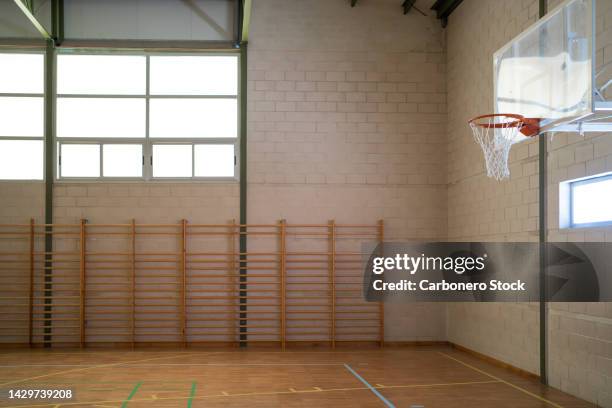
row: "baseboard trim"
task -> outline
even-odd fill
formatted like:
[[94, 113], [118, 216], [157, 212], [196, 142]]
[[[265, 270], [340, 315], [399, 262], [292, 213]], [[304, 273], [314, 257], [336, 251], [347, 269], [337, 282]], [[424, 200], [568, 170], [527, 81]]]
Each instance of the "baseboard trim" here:
[[540, 379], [540, 376], [497, 359], [486, 355], [468, 348], [452, 342], [447, 342], [448, 345], [457, 350], [464, 352], [480, 359], [498, 367], [509, 370], [516, 374], [526, 378], [538, 380]]
[[450, 344], [446, 341], [384, 341], [384, 348], [393, 347], [418, 347], [439, 346], [447, 346]]

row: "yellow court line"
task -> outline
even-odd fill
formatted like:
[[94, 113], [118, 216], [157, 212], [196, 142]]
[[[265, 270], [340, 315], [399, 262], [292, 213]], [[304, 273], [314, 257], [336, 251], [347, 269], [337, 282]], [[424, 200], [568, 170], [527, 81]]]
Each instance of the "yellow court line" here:
[[[89, 351], [80, 351], [76, 350], [73, 352], [46, 351], [30, 350], [22, 352], [20, 351], [0, 352], [0, 357], [5, 356], [13, 356], [21, 354], [32, 355], [43, 355], [47, 356], [62, 355], [93, 355], [104, 354], [108, 355], [117, 354], [149, 354], [152, 352], [160, 354], [193, 354], [193, 351], [164, 351], [163, 349], [153, 350], [135, 350], [115, 351], [99, 349], [93, 349]], [[338, 354], [355, 353], [355, 351], [346, 350], [326, 351], [328, 350], [315, 351], [301, 350], [273, 351], [261, 349], [253, 349], [241, 351], [223, 351], [225, 350], [214, 351], [215, 353], [230, 354], [244, 353], [259, 354]], [[390, 347], [384, 350], [359, 350], [359, 354], [378, 354], [388, 352], [437, 352], [437, 350], [413, 349], [409, 347], [403, 348], [394, 348]], [[447, 347], [436, 347], [441, 348], [449, 349]], [[429, 346], [420, 346], [424, 348]]]
[[526, 394], [548, 404], [553, 406], [557, 408], [564, 408], [558, 404], [540, 396], [525, 389], [509, 382], [487, 372], [462, 361], [451, 356], [445, 353], [440, 352], [438, 353], [469, 368], [489, 377], [494, 379]]
[[497, 383], [501, 382], [497, 380], [490, 380], [488, 381], [474, 381], [464, 382], [442, 383], [424, 384], [402, 385], [389, 385], [387, 386], [383, 385], [374, 388], [417, 388], [440, 387], [446, 386], [469, 385], [488, 384]]
[[[43, 385], [48, 386], [54, 385], [57, 386], [64, 386], [69, 385], [73, 386], [92, 385], [96, 386], [117, 385], [122, 385], [126, 386], [125, 382], [95, 381], [88, 382], [80, 380], [78, 382], [68, 380], [60, 382], [49, 382], [45, 381]], [[185, 384], [185, 381], [159, 380], [147, 380], [147, 385], [160, 384]], [[1, 382], [8, 379], [2, 379]], [[94, 368], [89, 366], [86, 368]], [[129, 383], [127, 385], [129, 388]]]
[[[323, 362], [319, 363], [170, 363], [150, 364], [128, 363], [124, 363], [124, 365], [132, 367], [148, 367], [155, 366], [153, 367], [167, 366], [171, 367], [206, 366], [217, 367], [232, 366], [343, 366], [343, 363], [326, 363]], [[28, 368], [37, 369], [35, 368], [54, 367], [78, 367], [82, 368], [91, 367], [97, 367], [97, 364], [30, 364], [31, 365], [26, 364], [24, 365], [0, 365], [0, 369]]]
[[37, 351], [31, 350], [27, 352], [16, 351], [4, 353], [0, 353], [0, 361], [4, 361], [9, 360], [5, 357], [9, 357], [12, 359], [15, 357], [29, 357], [37, 359], [43, 356], [46, 357], [75, 356], [73, 357], [86, 357], [90, 356], [95, 357], [103, 356], [108, 357], [128, 357], [137, 354], [149, 354], [153, 353], [160, 354], [192, 354], [194, 351], [181, 351], [173, 352], [160, 350], [156, 351], [152, 350], [116, 351], [96, 350], [92, 349], [91, 351], [78, 351], [70, 352], [48, 351]]
[[189, 390], [183, 389], [170, 389], [162, 390], [164, 389], [156, 390], [150, 390], [146, 389], [144, 390], [148, 393], [154, 394], [169, 393], [179, 393], [186, 392]]
[[[320, 389], [312, 389], [288, 391], [276, 391], [264, 392], [242, 393], [230, 394], [224, 391], [219, 394], [199, 396], [192, 397], [193, 399], [205, 399], [225, 397], [241, 397], [264, 396], [284, 395], [308, 393], [329, 392], [356, 391], [369, 390], [369, 387], [348, 387], [346, 388]], [[428, 384], [418, 384], [400, 385], [381, 387], [373, 387], [376, 388], [409, 388], [432, 387], [477, 384], [496, 383], [504, 381], [476, 381], [474, 382], [448, 383]], [[61, 404], [65, 406], [90, 405], [98, 404], [119, 403], [124, 400], [110, 400], [108, 401], [72, 402]], [[49, 407], [51, 404], [36, 404], [34, 405], [23, 405], [4, 407], [5, 408], [28, 408]], [[190, 397], [158, 397], [156, 401], [177, 401], [190, 399]], [[129, 401], [132, 403], [150, 402], [154, 399], [150, 398], [135, 398]]]
[[[44, 378], [58, 375], [84, 371], [93, 369], [102, 368], [114, 367], [119, 366], [126, 364], [158, 360], [162, 359], [175, 358], [184, 356], [189, 354], [181, 353], [183, 354], [144, 359], [113, 363], [104, 364], [68, 370], [60, 371], [53, 373], [45, 374], [38, 376], [27, 378], [10, 381], [8, 382], [0, 383], [0, 387], [3, 386]], [[199, 355], [212, 355], [217, 353], [212, 352], [210, 353], [192, 353]]]

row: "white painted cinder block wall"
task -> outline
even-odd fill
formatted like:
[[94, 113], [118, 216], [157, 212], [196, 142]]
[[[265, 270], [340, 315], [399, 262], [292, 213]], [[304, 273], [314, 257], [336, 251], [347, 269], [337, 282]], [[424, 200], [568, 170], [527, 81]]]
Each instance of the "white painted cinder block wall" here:
[[[550, 381], [552, 385], [573, 394], [597, 403], [604, 407], [612, 407], [612, 303], [550, 303], [549, 329]], [[582, 228], [578, 230], [559, 229], [559, 182], [612, 171], [612, 132], [602, 134], [587, 134], [584, 138], [578, 134], [556, 134], [549, 145], [548, 170], [549, 189], [548, 212], [549, 239], [553, 241], [592, 242], [612, 242], [612, 228]], [[612, 63], [612, 2], [608, 0], [597, 0], [597, 8], [596, 63], [598, 68], [606, 64]], [[561, 0], [549, 0], [551, 6], [559, 4]], [[612, 99], [610, 88], [605, 95], [608, 101]]]
[[[443, 32], [437, 19], [412, 13], [404, 16], [397, 0], [362, 1], [353, 9], [344, 1], [311, 0], [303, 1], [266, 0], [254, 2], [249, 49], [248, 116], [248, 210], [250, 223], [272, 223], [284, 217], [289, 222], [321, 223], [333, 218], [339, 223], [372, 223], [384, 218], [387, 239], [443, 239], [446, 235], [446, 70]], [[161, 183], [62, 183], [55, 186], [55, 223], [69, 223], [85, 217], [92, 223], [129, 222], [132, 218], [141, 223], [174, 223], [182, 218], [201, 223], [224, 223], [238, 216], [238, 184]], [[411, 308], [394, 304], [386, 308], [387, 340], [445, 340], [445, 306], [441, 304], [421, 304]], [[0, 183], [0, 219], [6, 223], [25, 222], [33, 215], [40, 218], [43, 214], [44, 190], [41, 183]]]
[[[529, 142], [514, 147], [510, 158], [511, 180], [501, 183], [492, 182], [484, 177], [482, 154], [472, 140], [466, 121], [479, 113], [492, 111], [492, 53], [536, 20], [538, 16], [538, 0], [509, 1], [469, 0], [462, 3], [452, 15], [447, 29], [448, 83], [449, 186], [448, 216], [449, 240], [538, 241], [538, 142]], [[555, 387], [605, 407], [612, 406], [612, 303], [551, 303], [549, 307], [548, 342], [549, 348], [549, 382]], [[539, 316], [537, 305], [524, 303], [505, 304], [448, 304], [447, 340], [494, 357], [534, 373], [538, 372]], [[548, 190], [548, 232], [550, 241], [612, 241], [612, 228], [569, 230], [559, 229], [559, 182], [612, 171], [612, 139], [610, 134], [588, 135], [584, 138], [576, 134], [556, 134], [548, 146]], [[598, 4], [597, 66], [612, 61], [612, 1], [600, 0]], [[549, 11], [559, 4], [561, 0], [549, 0]]]
[[[538, 241], [538, 142], [527, 142], [512, 148], [510, 160], [511, 180], [499, 183], [486, 177], [482, 152], [474, 142], [467, 121], [480, 114], [493, 112], [493, 86], [492, 53], [538, 19], [538, 0], [511, 2], [482, 0], [464, 1], [453, 13], [447, 26], [448, 102], [448, 240], [453, 241]], [[493, 357], [536, 374], [539, 366], [539, 326], [538, 305], [534, 303], [459, 303], [448, 305], [447, 336], [449, 341]]]
[[[412, 13], [404, 16], [397, 0], [361, 1], [352, 9], [347, 1], [310, 0], [305, 1], [268, 0], [253, 2], [251, 33], [249, 43], [249, 115], [248, 174], [249, 220], [256, 223], [282, 218], [295, 222], [319, 222], [333, 218], [339, 223], [371, 223], [384, 218], [386, 239], [443, 239], [446, 235], [446, 84], [445, 54], [442, 29], [433, 16], [425, 17]], [[421, 304], [415, 307], [389, 304], [386, 308], [387, 341], [445, 339], [445, 306], [441, 304]]]
[[[272, 222], [282, 217], [293, 222], [319, 222], [334, 218], [339, 222], [371, 222], [384, 217], [389, 239], [428, 239], [538, 241], [537, 143], [527, 143], [514, 147], [511, 159], [512, 180], [499, 185], [484, 178], [481, 152], [473, 143], [465, 121], [476, 114], [491, 111], [492, 80], [491, 53], [537, 19], [538, 1], [465, 0], [452, 16], [445, 33], [437, 21], [412, 13], [404, 17], [396, 0], [361, 1], [355, 9], [340, 1], [312, 0], [297, 2], [267, 0], [254, 2], [249, 59], [249, 222]], [[521, 304], [428, 304], [387, 306], [388, 340], [449, 340], [535, 373], [538, 369], [538, 306]], [[175, 222], [183, 217], [198, 222], [223, 222], [238, 217], [238, 187], [236, 183], [215, 184], [89, 183], [56, 185], [55, 222], [73, 222], [84, 216], [94, 222], [125, 222], [134, 217], [139, 222]], [[550, 384], [605, 406], [612, 406], [608, 390], [612, 388], [610, 306], [590, 304], [551, 304], [550, 333]], [[550, 147], [550, 240], [612, 239], [610, 230], [589, 230], [569, 235], [555, 224], [556, 183], [566, 177], [599, 173], [612, 168], [610, 139], [600, 135], [586, 140], [573, 136], [558, 136]], [[42, 221], [44, 190], [42, 183], [10, 183], [0, 183], [0, 223], [26, 222], [32, 216]], [[610, 61], [610, 45], [603, 45], [600, 59]], [[600, 26], [610, 30], [608, 19]]]

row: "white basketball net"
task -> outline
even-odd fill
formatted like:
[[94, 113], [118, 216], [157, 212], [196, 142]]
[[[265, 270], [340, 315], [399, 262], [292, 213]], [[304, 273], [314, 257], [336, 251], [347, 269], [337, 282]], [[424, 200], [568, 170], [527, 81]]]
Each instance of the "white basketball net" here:
[[510, 171], [508, 165], [509, 154], [511, 147], [519, 138], [519, 132], [523, 123], [521, 120], [511, 117], [497, 116], [493, 116], [469, 123], [472, 130], [475, 141], [479, 144], [482, 149], [484, 154], [487, 172], [487, 176], [500, 181], [510, 177]]

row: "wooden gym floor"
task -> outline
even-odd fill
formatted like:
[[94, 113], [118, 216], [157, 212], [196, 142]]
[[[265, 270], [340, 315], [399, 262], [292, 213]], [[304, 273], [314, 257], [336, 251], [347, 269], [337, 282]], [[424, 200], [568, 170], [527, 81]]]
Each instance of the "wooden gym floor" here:
[[[536, 379], [524, 377], [456, 349], [442, 346], [349, 350], [315, 350], [269, 351], [265, 350], [139, 351], [60, 351], [29, 350], [0, 352], [0, 407], [96, 407], [101, 408], [124, 407], [371, 407], [409, 407], [413, 406], [436, 407], [594, 407], [589, 404], [556, 390], [540, 385]], [[72, 400], [52, 401], [48, 400], [26, 401], [7, 400], [8, 389], [72, 389], [75, 395]]]

